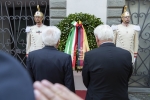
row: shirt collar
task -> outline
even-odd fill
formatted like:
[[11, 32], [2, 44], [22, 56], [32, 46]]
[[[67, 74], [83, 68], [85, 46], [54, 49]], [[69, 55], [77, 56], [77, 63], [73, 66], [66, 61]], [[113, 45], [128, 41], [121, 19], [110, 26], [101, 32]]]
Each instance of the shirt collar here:
[[122, 25], [126, 27], [130, 26], [128, 25], [130, 24], [125, 25], [122, 21]]

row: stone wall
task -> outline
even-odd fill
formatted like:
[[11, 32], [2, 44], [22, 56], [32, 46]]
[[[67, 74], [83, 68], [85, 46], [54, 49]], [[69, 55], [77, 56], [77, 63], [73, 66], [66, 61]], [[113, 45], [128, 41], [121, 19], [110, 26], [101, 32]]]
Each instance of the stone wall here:
[[50, 25], [54, 25], [58, 24], [59, 20], [60, 22], [65, 16], [66, 18], [66, 0], [52, 0], [48, 1], [50, 2]]
[[115, 24], [119, 24], [121, 20], [121, 18], [120, 17], [122, 12], [122, 8], [125, 4], [125, 0], [107, 0], [107, 9], [108, 7], [107, 12], [107, 24], [110, 25]]
[[[119, 24], [121, 19], [120, 17], [122, 10], [122, 8], [125, 4], [125, 0], [107, 0], [107, 9], [108, 7], [107, 12], [107, 24], [110, 25], [115, 24]], [[65, 17], [66, 17], [66, 0], [50, 0], [50, 25], [55, 25], [61, 20]]]

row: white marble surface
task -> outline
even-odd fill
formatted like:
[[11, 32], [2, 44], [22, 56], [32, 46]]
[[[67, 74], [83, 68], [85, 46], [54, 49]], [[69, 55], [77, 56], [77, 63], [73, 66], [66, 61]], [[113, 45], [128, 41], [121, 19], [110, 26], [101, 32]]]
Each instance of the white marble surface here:
[[82, 76], [82, 72], [79, 72], [73, 71], [74, 76], [75, 88], [77, 90], [87, 90], [83, 83]]
[[67, 15], [71, 14], [72, 13], [80, 13], [80, 12], [92, 14], [99, 18], [101, 18], [102, 22], [104, 22], [104, 24], [106, 24], [107, 12], [107, 0], [67, 0]]

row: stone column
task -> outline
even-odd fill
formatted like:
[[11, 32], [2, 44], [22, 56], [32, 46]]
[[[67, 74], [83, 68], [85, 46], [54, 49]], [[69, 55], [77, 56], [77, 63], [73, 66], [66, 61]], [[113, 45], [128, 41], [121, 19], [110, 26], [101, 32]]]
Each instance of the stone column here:
[[65, 16], [66, 18], [66, 0], [50, 0], [49, 3], [50, 1], [50, 6], [49, 4], [50, 10], [50, 25], [55, 25], [59, 23]]
[[107, 0], [107, 24], [109, 25], [116, 24], [120, 24], [121, 22], [121, 18], [122, 8], [125, 4], [125, 0]]

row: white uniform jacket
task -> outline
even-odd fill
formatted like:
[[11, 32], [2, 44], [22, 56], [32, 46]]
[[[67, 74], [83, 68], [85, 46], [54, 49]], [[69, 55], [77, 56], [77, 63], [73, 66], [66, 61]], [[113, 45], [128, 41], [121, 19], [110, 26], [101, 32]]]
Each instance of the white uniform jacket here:
[[32, 51], [40, 49], [44, 47], [44, 44], [43, 44], [41, 35], [43, 31], [44, 31], [47, 26], [45, 25], [43, 25], [39, 27], [36, 25], [29, 27], [27, 25], [26, 29], [27, 35], [26, 42], [27, 40], [26, 49], [26, 54], [27, 54]]
[[134, 62], [134, 53], [135, 55], [138, 51], [139, 41], [138, 37], [139, 37], [138, 31], [140, 31], [140, 27], [136, 25], [128, 24], [130, 25], [126, 26], [124, 24], [120, 24], [118, 25], [112, 25], [112, 28], [114, 32], [114, 42], [116, 45], [116, 47], [119, 47], [127, 50], [131, 53], [132, 59], [133, 64]]

